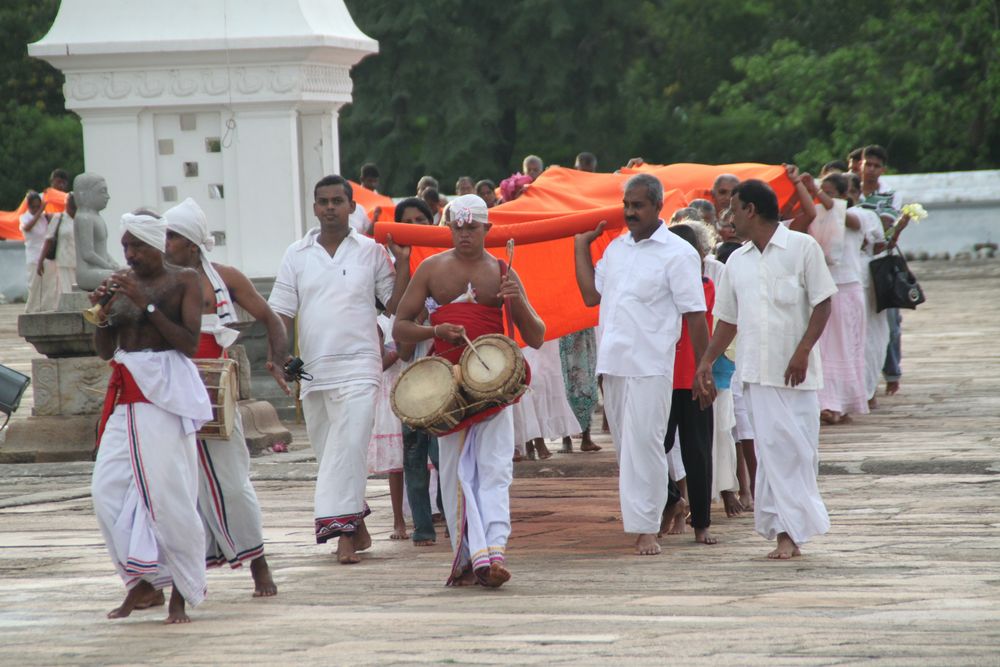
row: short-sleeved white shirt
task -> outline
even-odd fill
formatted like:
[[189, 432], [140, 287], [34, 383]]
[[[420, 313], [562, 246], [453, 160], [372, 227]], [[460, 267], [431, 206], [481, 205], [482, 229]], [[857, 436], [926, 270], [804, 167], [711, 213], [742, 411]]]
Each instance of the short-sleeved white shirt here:
[[633, 377], [665, 375], [672, 378], [676, 343], [680, 335], [682, 313], [706, 311], [699, 255], [689, 243], [671, 232], [662, 222], [650, 238], [635, 243], [630, 232], [626, 232], [612, 241], [595, 267], [595, 287], [601, 295], [597, 373]]
[[385, 249], [374, 241], [351, 229], [332, 257], [317, 241], [319, 231], [318, 227], [287, 248], [268, 302], [277, 313], [297, 319], [298, 348], [305, 369], [315, 379], [302, 383], [302, 395], [315, 390], [380, 382], [382, 359], [377, 330], [376, 296], [384, 305], [391, 298], [395, 279], [395, 270]]
[[19, 228], [24, 237], [26, 261], [27, 265], [36, 265], [41, 255], [41, 253], [47, 234], [49, 221], [45, 214], [41, 215], [36, 223], [30, 230], [26, 230], [26, 225], [31, 222], [34, 216], [30, 211], [26, 211], [19, 217]]
[[[748, 242], [731, 254], [726, 264], [726, 270], [718, 287], [713, 312], [717, 318], [737, 326], [736, 374], [733, 380], [785, 388], [784, 372], [807, 327], [814, 307], [838, 291], [826, 264], [822, 250], [813, 237], [778, 226], [762, 254], [752, 242]], [[823, 386], [818, 344], [810, 352], [806, 380], [795, 388], [804, 390], [816, 390]]]

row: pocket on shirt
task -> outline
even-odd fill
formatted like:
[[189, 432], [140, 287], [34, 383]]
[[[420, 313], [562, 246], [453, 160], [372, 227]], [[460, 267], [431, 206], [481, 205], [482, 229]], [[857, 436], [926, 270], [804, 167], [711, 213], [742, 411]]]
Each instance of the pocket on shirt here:
[[663, 269], [652, 267], [636, 267], [630, 278], [631, 284], [629, 289], [641, 302], [648, 302], [656, 298], [667, 291], [667, 287], [663, 278]]
[[786, 305], [791, 305], [796, 303], [802, 290], [795, 278], [779, 278], [774, 285], [773, 296], [776, 303]]

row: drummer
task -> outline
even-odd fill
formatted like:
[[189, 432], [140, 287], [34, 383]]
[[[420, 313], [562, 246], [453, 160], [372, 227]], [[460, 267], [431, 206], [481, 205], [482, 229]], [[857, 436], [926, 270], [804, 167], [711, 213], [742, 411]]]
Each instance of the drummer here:
[[[201, 332], [196, 358], [218, 359], [225, 356], [225, 351], [237, 338], [238, 332], [228, 326], [239, 321], [234, 305], [239, 305], [256, 320], [265, 324], [269, 345], [269, 357], [280, 363], [267, 362], [268, 369], [285, 394], [289, 391], [279, 367], [287, 357], [288, 343], [284, 325], [246, 276], [235, 268], [211, 262], [207, 255], [214, 245], [205, 213], [193, 199], [189, 198], [163, 213], [167, 223], [166, 258], [171, 264], [191, 268], [198, 272], [201, 288]], [[199, 460], [199, 489], [198, 506], [206, 531], [206, 566], [215, 567], [228, 563], [234, 569], [249, 561], [255, 597], [268, 597], [276, 594], [277, 590], [264, 555], [261, 511], [255, 491], [249, 478], [250, 459], [238, 411], [229, 440], [198, 440]]]
[[[474, 341], [478, 336], [504, 333], [504, 305], [526, 344], [538, 349], [544, 341], [545, 325], [528, 301], [517, 274], [502, 261], [485, 252], [484, 241], [489, 230], [488, 209], [482, 198], [472, 194], [456, 197], [445, 210], [442, 222], [451, 229], [454, 249], [429, 257], [419, 265], [398, 307], [393, 336], [397, 341], [413, 343], [433, 338], [433, 352], [457, 364], [465, 345], [464, 336]], [[511, 576], [505, 565], [505, 550], [510, 531], [509, 488], [512, 479], [514, 439], [512, 412], [508, 406], [482, 412], [466, 419], [463, 428], [439, 438], [440, 471], [445, 513], [455, 556], [448, 584], [499, 587]], [[431, 316], [428, 325], [415, 322], [426, 305]]]

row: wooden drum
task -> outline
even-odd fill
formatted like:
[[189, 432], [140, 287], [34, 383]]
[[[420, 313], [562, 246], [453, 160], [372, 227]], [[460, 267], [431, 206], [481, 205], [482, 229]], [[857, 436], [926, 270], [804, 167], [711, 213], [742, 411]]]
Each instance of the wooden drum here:
[[197, 439], [229, 440], [235, 425], [238, 395], [236, 362], [231, 359], [193, 359], [208, 393], [213, 413], [213, 419], [205, 424], [196, 434]]
[[465, 416], [466, 402], [461, 394], [457, 374], [458, 368], [442, 357], [424, 357], [413, 363], [401, 373], [391, 391], [391, 406], [394, 413], [407, 426], [440, 435], [452, 430]]
[[525, 392], [527, 387], [524, 357], [516, 342], [509, 337], [499, 334], [488, 334], [479, 337], [474, 341], [475, 351], [469, 346], [464, 350], [460, 360], [462, 388], [469, 398], [476, 412], [493, 406], [510, 404]]

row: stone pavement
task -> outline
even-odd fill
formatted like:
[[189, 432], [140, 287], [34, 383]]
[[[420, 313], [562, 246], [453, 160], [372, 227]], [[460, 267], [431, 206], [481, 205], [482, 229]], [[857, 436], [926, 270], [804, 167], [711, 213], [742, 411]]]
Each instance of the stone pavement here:
[[[660, 557], [634, 557], [621, 528], [612, 453], [559, 455], [547, 462], [519, 464], [512, 489], [513, 535], [508, 556], [514, 579], [500, 591], [444, 588], [451, 554], [442, 534], [436, 547], [421, 549], [387, 540], [392, 521], [384, 479], [369, 484], [375, 544], [359, 566], [336, 566], [326, 547], [313, 544], [311, 519], [313, 464], [300, 439], [291, 453], [254, 459], [253, 473], [264, 510], [268, 557], [281, 590], [275, 599], [253, 600], [248, 571], [211, 571], [208, 601], [193, 611], [191, 626], [162, 626], [163, 609], [137, 613], [122, 622], [103, 619], [124, 593], [104, 550], [88, 496], [90, 463], [0, 465], [0, 665], [150, 664], [169, 665], [398, 664], [665, 664], [673, 661], [701, 665], [1000, 665], [1000, 328], [1000, 262], [914, 264], [929, 301], [904, 319], [904, 391], [852, 425], [822, 431], [820, 485], [832, 517], [831, 533], [805, 546], [805, 557], [787, 562], [766, 561], [767, 544], [752, 532], [752, 519], [716, 517], [717, 547], [694, 545], [690, 535], [665, 537]], [[12, 340], [3, 335], [4, 357]]]

